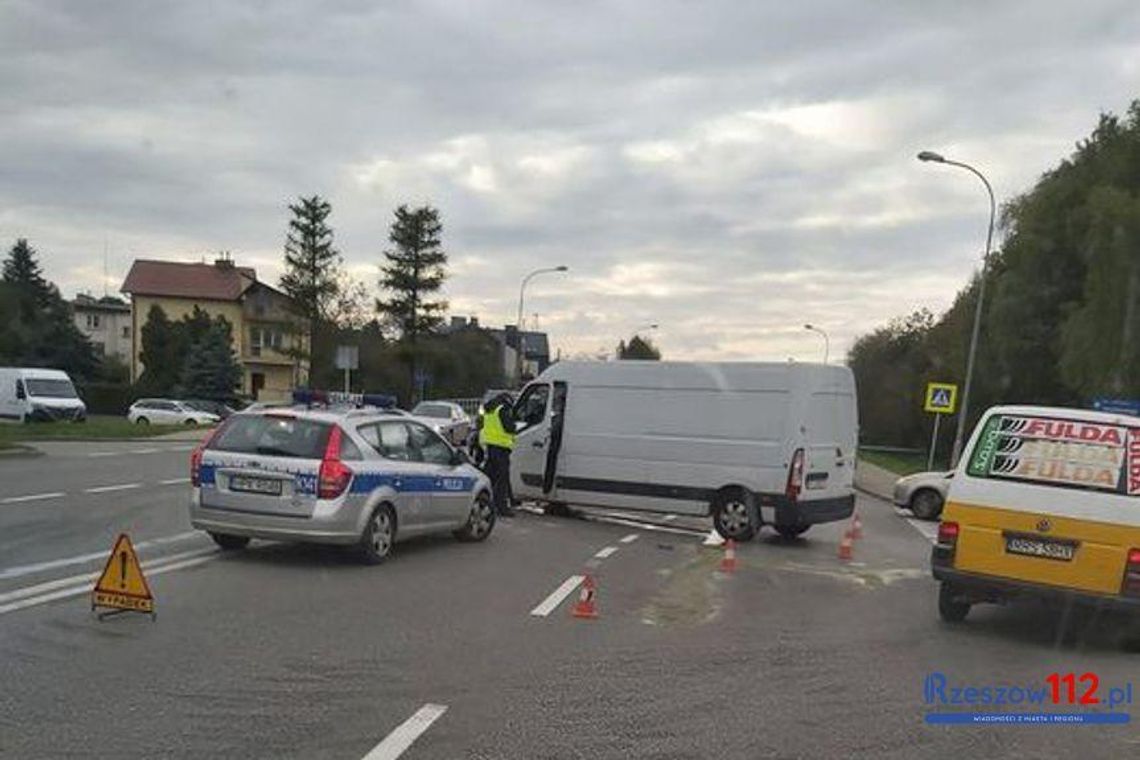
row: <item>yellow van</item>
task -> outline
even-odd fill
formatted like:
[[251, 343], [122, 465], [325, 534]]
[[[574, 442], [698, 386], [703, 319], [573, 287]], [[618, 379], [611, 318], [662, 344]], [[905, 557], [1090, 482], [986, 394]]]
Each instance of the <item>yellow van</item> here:
[[1140, 418], [1084, 410], [1031, 406], [1002, 406], [989, 409], [976, 427], [952, 480], [932, 557], [933, 576], [940, 581], [939, 611], [944, 621], [963, 621], [974, 602], [1001, 602], [1014, 596], [1036, 596], [1140, 611]]

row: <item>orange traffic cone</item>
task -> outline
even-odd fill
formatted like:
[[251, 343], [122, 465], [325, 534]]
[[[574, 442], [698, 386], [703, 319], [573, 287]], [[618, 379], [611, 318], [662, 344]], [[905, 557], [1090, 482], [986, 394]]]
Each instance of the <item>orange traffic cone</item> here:
[[838, 549], [838, 558], [843, 561], [849, 561], [853, 559], [853, 545], [852, 532], [847, 529], [844, 533]]
[[859, 513], [856, 511], [853, 516], [851, 532], [853, 539], [862, 539], [863, 537], [862, 522]]
[[733, 573], [736, 569], [736, 547], [734, 539], [729, 538], [725, 543], [725, 551], [720, 566], [720, 571], [724, 573]]
[[587, 574], [582, 583], [579, 598], [572, 610], [572, 615], [577, 618], [590, 619], [595, 619], [599, 616], [595, 606], [595, 583], [591, 575]]

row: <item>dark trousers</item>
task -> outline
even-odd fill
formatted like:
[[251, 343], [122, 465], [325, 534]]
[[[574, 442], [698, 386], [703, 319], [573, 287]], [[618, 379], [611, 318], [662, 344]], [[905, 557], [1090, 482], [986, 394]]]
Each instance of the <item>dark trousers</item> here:
[[510, 482], [510, 450], [495, 446], [486, 446], [486, 472], [492, 483], [494, 509], [498, 514], [502, 514], [510, 510], [509, 500]]

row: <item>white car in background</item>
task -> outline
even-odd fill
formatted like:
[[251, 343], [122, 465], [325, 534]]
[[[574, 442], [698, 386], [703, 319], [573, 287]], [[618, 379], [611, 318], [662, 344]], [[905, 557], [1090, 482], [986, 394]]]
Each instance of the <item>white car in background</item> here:
[[930, 471], [912, 474], [899, 479], [894, 486], [893, 501], [899, 507], [911, 510], [917, 518], [925, 520], [937, 520], [941, 514], [954, 473], [954, 471]]
[[127, 413], [128, 419], [134, 424], [201, 425], [213, 425], [218, 423], [220, 419], [217, 415], [197, 409], [181, 401], [166, 399], [139, 399], [132, 404]]
[[411, 415], [428, 424], [432, 427], [453, 445], [462, 446], [470, 431], [472, 423], [470, 418], [458, 403], [446, 401], [422, 401], [412, 409]]

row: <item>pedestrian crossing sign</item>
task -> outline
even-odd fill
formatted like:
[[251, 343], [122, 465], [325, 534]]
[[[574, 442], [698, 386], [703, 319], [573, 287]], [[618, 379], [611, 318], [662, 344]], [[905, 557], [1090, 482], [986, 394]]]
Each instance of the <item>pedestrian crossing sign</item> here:
[[939, 414], [952, 414], [956, 411], [958, 386], [956, 384], [931, 382], [927, 385], [925, 397], [924, 411]]

